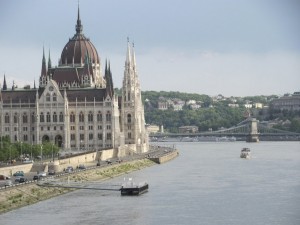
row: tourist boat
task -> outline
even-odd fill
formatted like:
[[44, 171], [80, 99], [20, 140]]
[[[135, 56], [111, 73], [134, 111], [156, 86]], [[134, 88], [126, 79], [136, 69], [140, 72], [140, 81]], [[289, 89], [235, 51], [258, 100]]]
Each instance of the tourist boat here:
[[145, 182], [137, 184], [132, 181], [132, 178], [129, 178], [129, 182], [123, 183], [120, 190], [122, 196], [129, 195], [139, 195], [144, 193], [148, 191], [149, 185]]
[[249, 159], [251, 157], [251, 153], [249, 148], [243, 148], [241, 151], [240, 158], [244, 158]]

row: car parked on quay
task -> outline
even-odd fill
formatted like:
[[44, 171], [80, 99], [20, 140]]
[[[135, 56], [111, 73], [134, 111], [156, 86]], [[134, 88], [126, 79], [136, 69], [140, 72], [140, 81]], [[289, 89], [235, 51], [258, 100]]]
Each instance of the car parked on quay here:
[[13, 176], [16, 177], [24, 176], [24, 172], [22, 171], [18, 171], [14, 173]]

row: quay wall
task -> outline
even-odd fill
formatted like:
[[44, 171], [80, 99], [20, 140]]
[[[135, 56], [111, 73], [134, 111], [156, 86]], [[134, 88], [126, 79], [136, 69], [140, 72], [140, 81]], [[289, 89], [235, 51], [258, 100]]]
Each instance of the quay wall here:
[[179, 155], [179, 151], [177, 150], [174, 150], [167, 152], [162, 155], [150, 157], [151, 160], [159, 164], [161, 164], [171, 160], [175, 158]]
[[80, 164], [86, 164], [94, 162], [97, 162], [98, 160], [105, 161], [106, 159], [113, 158], [116, 153], [117, 150], [113, 149], [107, 149], [109, 150], [104, 150], [97, 152], [93, 152], [80, 155], [76, 156], [72, 156], [68, 158], [56, 160], [53, 162], [48, 162], [40, 163], [40, 162], [32, 164], [25, 164], [6, 167], [0, 168], [0, 175], [10, 176], [11, 177], [15, 172], [19, 171], [23, 171], [24, 173], [41, 171], [48, 172], [48, 169], [52, 169], [56, 171], [56, 172], [61, 171], [65, 168], [69, 166], [73, 166], [75, 168]]
[[11, 177], [15, 172], [20, 171], [24, 171], [24, 173], [26, 173], [30, 172], [33, 165], [34, 164], [23, 164], [21, 165], [12, 166], [1, 168], [0, 169], [0, 174], [3, 175]]

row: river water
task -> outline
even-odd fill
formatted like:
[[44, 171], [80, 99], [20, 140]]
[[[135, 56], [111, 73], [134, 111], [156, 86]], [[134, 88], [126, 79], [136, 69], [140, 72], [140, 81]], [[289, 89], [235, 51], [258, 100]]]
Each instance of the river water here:
[[[264, 142], [256, 143], [234, 142], [227, 143], [213, 142], [192, 142], [182, 143], [173, 143], [180, 152], [180, 157], [165, 164], [157, 165], [129, 174], [136, 181], [148, 181], [150, 191], [140, 196], [120, 196], [120, 193], [115, 191], [79, 190], [0, 215], [0, 224], [29, 225], [51, 224], [62, 225], [110, 224], [119, 225], [155, 225], [159, 224], [166, 225], [189, 225], [193, 224], [216, 225], [300, 225], [300, 142]], [[248, 160], [239, 158], [241, 147], [250, 147], [252, 154], [252, 159]], [[123, 181], [123, 176], [105, 182], [112, 184], [117, 184]], [[166, 143], [155, 143], [164, 145]]]

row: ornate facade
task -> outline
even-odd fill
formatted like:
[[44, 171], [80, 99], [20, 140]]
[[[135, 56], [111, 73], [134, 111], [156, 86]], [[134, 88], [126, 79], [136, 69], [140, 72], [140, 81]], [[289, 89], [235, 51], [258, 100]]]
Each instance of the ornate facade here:
[[10, 90], [7, 86], [5, 76], [0, 95], [0, 114], [1, 136], [9, 136], [12, 142], [20, 141], [35, 144], [40, 144], [46, 141], [54, 143], [63, 149], [82, 150], [97, 150], [111, 148], [118, 149], [124, 153], [131, 151], [139, 153], [148, 151], [148, 135], [145, 128], [144, 112], [139, 81], [137, 73], [134, 49], [128, 42], [123, 84], [121, 96], [117, 96], [114, 92], [113, 82], [110, 64], [106, 62], [103, 76], [100, 58], [95, 47], [84, 35], [78, 7], [78, 12], [75, 35], [66, 44], [62, 51], [58, 66], [52, 67], [49, 51], [48, 66], [46, 63], [45, 54], [43, 49], [42, 67], [39, 82], [39, 87], [19, 89], [14, 84]]

